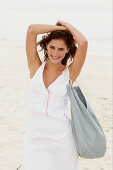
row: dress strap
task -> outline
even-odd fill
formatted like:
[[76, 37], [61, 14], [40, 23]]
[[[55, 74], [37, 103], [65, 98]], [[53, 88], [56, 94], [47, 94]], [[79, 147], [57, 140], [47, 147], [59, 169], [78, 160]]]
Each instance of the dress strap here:
[[69, 69], [67, 65], [66, 70], [67, 68], [67, 75], [69, 81]]
[[68, 65], [64, 71], [64, 76], [66, 85], [68, 85], [71, 81], [69, 78], [69, 70]]
[[69, 77], [69, 67], [68, 65], [64, 71], [64, 76], [66, 84], [66, 85], [71, 84], [72, 84], [72, 81]]

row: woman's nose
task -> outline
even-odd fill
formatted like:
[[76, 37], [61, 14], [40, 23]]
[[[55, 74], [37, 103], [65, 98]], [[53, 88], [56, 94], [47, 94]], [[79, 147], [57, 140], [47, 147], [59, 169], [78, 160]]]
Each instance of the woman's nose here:
[[54, 56], [58, 56], [58, 51], [56, 50], [54, 50], [53, 54]]

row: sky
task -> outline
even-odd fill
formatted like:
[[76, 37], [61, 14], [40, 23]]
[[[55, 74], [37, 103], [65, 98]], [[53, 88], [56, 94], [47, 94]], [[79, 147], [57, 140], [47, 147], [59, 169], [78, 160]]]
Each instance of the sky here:
[[37, 11], [39, 9], [40, 11], [40, 9], [44, 10], [48, 9], [54, 11], [54, 10], [59, 12], [63, 11], [71, 11], [79, 13], [109, 13], [111, 12], [111, 8], [112, 2], [111, 0], [108, 1], [104, 0], [75, 0], [77, 1], [73, 0], [68, 1], [64, 0], [45, 0], [47, 1], [39, 0], [9, 0], [11, 1], [3, 0], [3, 1], [1, 0], [0, 3], [0, 10], [24, 10], [33, 10]]
[[112, 31], [112, 1], [110, 0], [109, 1], [103, 0], [72, 0], [68, 1], [64, 0], [45, 0], [47, 1], [39, 0], [9, 0], [11, 1], [4, 0], [0, 0], [0, 39], [25, 40], [26, 30], [29, 24], [37, 24], [41, 23], [46, 24], [55, 24], [58, 20], [62, 20], [66, 21], [70, 23], [77, 28], [90, 39], [111, 39]]

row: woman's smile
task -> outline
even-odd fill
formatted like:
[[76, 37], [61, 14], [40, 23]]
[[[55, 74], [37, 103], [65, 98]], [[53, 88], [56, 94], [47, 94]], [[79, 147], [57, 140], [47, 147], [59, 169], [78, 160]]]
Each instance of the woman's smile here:
[[55, 57], [51, 56], [52, 58], [56, 60], [60, 58], [61, 57]]

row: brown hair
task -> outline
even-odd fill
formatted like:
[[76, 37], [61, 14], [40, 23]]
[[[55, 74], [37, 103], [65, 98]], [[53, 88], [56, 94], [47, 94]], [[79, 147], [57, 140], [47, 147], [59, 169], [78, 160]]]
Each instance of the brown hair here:
[[68, 53], [65, 54], [65, 56], [61, 62], [63, 65], [66, 65], [69, 58], [70, 58], [72, 62], [72, 59], [74, 56], [76, 52], [77, 48], [75, 44], [75, 41], [72, 34], [67, 30], [56, 30], [51, 32], [50, 32], [45, 35], [43, 35], [41, 40], [36, 44], [39, 45], [40, 45], [41, 49], [40, 51], [44, 50], [44, 55], [45, 55], [44, 57], [44, 61], [47, 61], [48, 59], [48, 57], [46, 45], [48, 43], [53, 39], [63, 39], [69, 49]]

